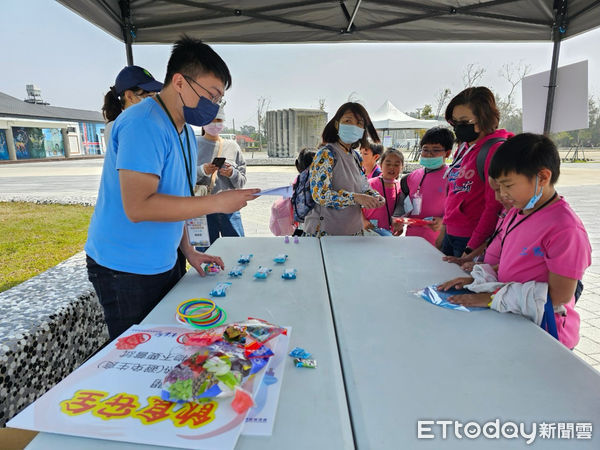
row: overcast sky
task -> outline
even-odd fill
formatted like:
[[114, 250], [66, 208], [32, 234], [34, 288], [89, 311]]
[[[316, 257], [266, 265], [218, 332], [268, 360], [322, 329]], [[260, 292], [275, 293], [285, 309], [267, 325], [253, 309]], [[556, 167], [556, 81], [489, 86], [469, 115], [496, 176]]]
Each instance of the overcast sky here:
[[[463, 87], [462, 76], [468, 63], [483, 65], [487, 71], [481, 82], [504, 96], [510, 87], [499, 75], [502, 65], [507, 63], [531, 65], [532, 73], [549, 70], [553, 44], [545, 43], [382, 44], [215, 45], [215, 49], [229, 65], [233, 78], [233, 86], [227, 93], [227, 125], [235, 118], [236, 127], [246, 124], [255, 125], [258, 97], [269, 97], [271, 109], [291, 108], [318, 108], [318, 98], [326, 98], [326, 109], [331, 115], [351, 94], [373, 112], [388, 99], [404, 112], [412, 111], [434, 101], [436, 93], [447, 87], [457, 94]], [[3, 47], [1, 56], [0, 91], [19, 98], [26, 98], [25, 84], [34, 83], [41, 89], [43, 98], [52, 105], [94, 110], [99, 110], [105, 93], [126, 61], [124, 44], [52, 0], [1, 0], [0, 37]], [[590, 93], [600, 97], [600, 28], [563, 42], [560, 55], [560, 66], [588, 59]], [[159, 80], [163, 80], [170, 50], [168, 45], [134, 45], [134, 63], [148, 69]], [[520, 90], [517, 99], [520, 105]]]

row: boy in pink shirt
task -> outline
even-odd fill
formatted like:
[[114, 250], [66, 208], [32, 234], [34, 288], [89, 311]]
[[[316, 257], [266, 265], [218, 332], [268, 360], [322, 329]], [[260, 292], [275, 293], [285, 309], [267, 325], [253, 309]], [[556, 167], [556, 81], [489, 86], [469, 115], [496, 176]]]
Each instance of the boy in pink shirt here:
[[375, 178], [381, 175], [382, 171], [380, 166], [381, 162], [380, 158], [384, 150], [383, 145], [374, 143], [370, 141], [366, 141], [368, 143], [360, 148], [360, 152], [362, 159], [362, 167], [367, 179]]
[[495, 199], [503, 205], [503, 209], [499, 214], [495, 230], [491, 236], [479, 247], [469, 254], [463, 257], [445, 256], [441, 259], [448, 262], [460, 265], [464, 271], [471, 272], [475, 264], [482, 262], [494, 266], [498, 265], [500, 257], [500, 246], [501, 234], [506, 224], [504, 219], [509, 210], [512, 208], [512, 203], [504, 203], [500, 193], [500, 185], [492, 178], [488, 176], [488, 182], [495, 194]]
[[402, 197], [400, 185], [398, 178], [402, 172], [404, 165], [404, 158], [402, 153], [398, 150], [390, 148], [384, 151], [380, 159], [382, 170], [381, 174], [377, 177], [368, 180], [371, 188], [379, 193], [385, 200], [384, 205], [374, 209], [363, 209], [363, 215], [366, 220], [364, 224], [365, 229], [380, 228], [391, 232], [392, 225], [392, 217], [399, 197]]
[[[427, 226], [408, 225], [405, 236], [417, 236], [422, 237], [436, 247], [441, 249], [441, 241], [444, 235], [440, 233], [444, 212], [444, 208], [447, 192], [447, 181], [445, 175], [447, 168], [445, 161], [450, 155], [454, 141], [454, 135], [449, 129], [441, 127], [434, 127], [425, 133], [420, 142], [421, 152], [420, 163], [423, 167], [403, 177], [401, 184], [403, 192], [411, 201], [404, 200], [405, 217], [421, 219], [432, 218], [434, 224]], [[397, 224], [394, 230], [394, 234], [401, 234], [402, 224]], [[406, 210], [406, 204], [413, 208], [410, 212]]]
[[[578, 342], [580, 319], [574, 308], [577, 281], [581, 279], [585, 270], [591, 263], [591, 246], [583, 224], [564, 199], [555, 192], [554, 185], [558, 180], [560, 169], [560, 160], [557, 149], [551, 140], [543, 136], [525, 133], [508, 140], [494, 156], [488, 172], [499, 184], [503, 200], [513, 205], [504, 220], [503, 230], [500, 235], [500, 259], [497, 273], [499, 282], [510, 282], [525, 283], [529, 281], [548, 283], [548, 293], [555, 310], [563, 310], [554, 314], [559, 341], [572, 350]], [[467, 306], [489, 306], [491, 293], [456, 295], [450, 301]], [[444, 283], [443, 288], [468, 285], [472, 278], [468, 277]]]

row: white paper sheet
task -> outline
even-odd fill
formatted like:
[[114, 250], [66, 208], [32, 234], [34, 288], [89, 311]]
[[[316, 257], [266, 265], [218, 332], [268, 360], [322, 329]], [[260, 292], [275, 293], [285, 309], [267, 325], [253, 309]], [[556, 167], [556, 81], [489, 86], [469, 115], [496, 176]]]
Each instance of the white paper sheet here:
[[[213, 402], [177, 404], [160, 401], [162, 382], [166, 374], [184, 359], [194, 353], [194, 347], [187, 347], [179, 343], [183, 334], [193, 332], [189, 328], [166, 325], [138, 325], [132, 327], [120, 337], [138, 335], [140, 343], [132, 349], [117, 349], [118, 340], [114, 341], [10, 421], [7, 426], [26, 429], [102, 439], [194, 449], [234, 449], [248, 412], [239, 415], [230, 406], [231, 398], [220, 399]], [[268, 365], [242, 386], [255, 396], [265, 373], [269, 369]], [[278, 344], [273, 340], [273, 347]]]
[[293, 193], [293, 189], [291, 185], [287, 185], [289, 186], [285, 186], [274, 188], [264, 190], [254, 195], [259, 196], [267, 195], [274, 196], [282, 196], [285, 198], [291, 198]]

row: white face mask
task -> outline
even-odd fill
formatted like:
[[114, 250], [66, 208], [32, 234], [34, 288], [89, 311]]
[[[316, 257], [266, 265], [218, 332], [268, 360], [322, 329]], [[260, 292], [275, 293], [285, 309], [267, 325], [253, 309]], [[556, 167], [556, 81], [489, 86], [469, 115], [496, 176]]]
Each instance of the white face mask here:
[[213, 122], [203, 127], [205, 132], [210, 135], [214, 136], [218, 136], [224, 127], [224, 123], [222, 122]]

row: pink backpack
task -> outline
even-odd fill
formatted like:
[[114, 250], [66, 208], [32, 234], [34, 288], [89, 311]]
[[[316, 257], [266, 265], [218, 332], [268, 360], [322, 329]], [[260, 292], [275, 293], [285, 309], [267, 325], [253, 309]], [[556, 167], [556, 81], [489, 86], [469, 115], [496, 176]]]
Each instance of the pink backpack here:
[[269, 227], [272, 233], [276, 236], [281, 236], [292, 235], [295, 230], [292, 205], [290, 198], [283, 198], [283, 197], [276, 200], [271, 207], [271, 213]]

